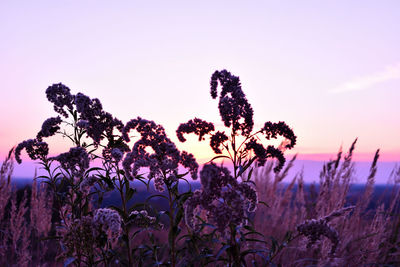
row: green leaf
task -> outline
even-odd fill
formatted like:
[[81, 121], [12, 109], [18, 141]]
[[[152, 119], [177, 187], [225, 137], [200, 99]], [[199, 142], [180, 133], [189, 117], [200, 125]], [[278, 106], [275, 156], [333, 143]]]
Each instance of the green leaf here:
[[231, 158], [225, 155], [219, 155], [214, 157], [208, 162], [211, 162], [217, 159], [222, 158], [226, 158], [230, 160]]
[[163, 198], [169, 201], [168, 197], [164, 196], [166, 195], [159, 194], [155, 194], [150, 196], [146, 199], [146, 203], [147, 202], [151, 199], [155, 197], [158, 197]]
[[136, 190], [131, 188], [129, 188], [127, 193], [126, 196], [128, 202], [133, 196]]
[[179, 208], [176, 214], [174, 222], [175, 225], [179, 225], [179, 224], [181, 221], [182, 220], [184, 211], [183, 208]]
[[276, 252], [279, 247], [279, 243], [278, 242], [275, 238], [271, 236], [270, 238], [271, 240], [271, 248], [270, 250], [272, 254]]
[[216, 260], [218, 260], [221, 255], [229, 248], [232, 246], [229, 245], [224, 245], [218, 252], [216, 256]]

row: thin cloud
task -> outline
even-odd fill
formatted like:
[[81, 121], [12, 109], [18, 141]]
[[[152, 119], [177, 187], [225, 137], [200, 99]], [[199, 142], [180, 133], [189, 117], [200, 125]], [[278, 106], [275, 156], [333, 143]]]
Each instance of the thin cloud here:
[[396, 79], [400, 79], [400, 63], [394, 64], [396, 65], [387, 66], [384, 70], [368, 75], [360, 77], [345, 83], [331, 90], [330, 92], [335, 93], [363, 90], [368, 88], [376, 84]]

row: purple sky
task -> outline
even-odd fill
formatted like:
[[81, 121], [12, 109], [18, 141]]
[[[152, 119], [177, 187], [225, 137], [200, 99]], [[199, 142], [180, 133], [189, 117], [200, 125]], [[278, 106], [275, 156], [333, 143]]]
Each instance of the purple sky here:
[[[138, 115], [164, 125], [169, 135], [176, 141], [174, 132], [178, 125], [196, 116], [209, 121], [220, 122], [217, 103], [209, 97], [209, 80], [213, 71], [224, 68], [241, 77], [243, 89], [255, 112], [255, 123], [260, 126], [266, 121], [286, 121], [298, 136], [298, 144], [292, 153], [299, 153], [302, 159], [326, 160], [334, 155], [342, 144], [345, 151], [355, 138], [359, 138], [356, 159], [371, 161], [376, 149], [381, 147], [382, 161], [398, 161], [400, 157], [400, 62], [399, 1], [232, 1], [225, 1], [142, 1], [28, 1], [0, 1], [0, 85], [2, 96], [0, 100], [0, 155], [3, 159], [8, 150], [22, 140], [35, 136], [44, 120], [55, 114], [45, 96], [45, 89], [51, 84], [61, 82], [70, 87], [73, 93], [81, 92], [101, 100], [105, 109], [125, 122]], [[200, 159], [210, 158], [211, 152], [205, 143], [197, 144], [194, 139], [178, 147], [193, 152]], [[60, 140], [50, 142], [55, 154], [67, 149]]]

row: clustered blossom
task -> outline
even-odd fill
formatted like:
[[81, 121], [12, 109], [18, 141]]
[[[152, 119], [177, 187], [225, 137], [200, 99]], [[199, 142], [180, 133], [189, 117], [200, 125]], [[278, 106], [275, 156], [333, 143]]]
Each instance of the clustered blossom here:
[[325, 217], [319, 219], [315, 219], [307, 220], [303, 223], [297, 226], [297, 231], [301, 234], [307, 237], [309, 241], [307, 247], [311, 247], [314, 244], [321, 239], [321, 236], [325, 236], [331, 241], [332, 245], [330, 255], [334, 254], [338, 245], [339, 241], [339, 237], [337, 231], [327, 223], [337, 217], [339, 217], [350, 211], [354, 209], [354, 206], [350, 206], [333, 212]]
[[86, 129], [90, 126], [89, 121], [85, 120], [79, 120], [76, 124], [77, 127], [81, 128]]
[[218, 105], [221, 117], [226, 127], [232, 127], [233, 134], [234, 133], [241, 129], [243, 137], [249, 135], [252, 131], [254, 125], [253, 118], [253, 110], [251, 106], [248, 102], [245, 95], [242, 90], [239, 77], [233, 75], [229, 72], [225, 70], [220, 71], [215, 71], [211, 78], [211, 95], [214, 100], [217, 96], [218, 80], [222, 88], [219, 98], [219, 105]]
[[273, 146], [269, 146], [265, 149], [263, 145], [259, 143], [253, 138], [246, 144], [246, 150], [250, 151], [251, 150], [252, 150], [257, 158], [257, 159], [259, 166], [263, 166], [268, 158], [276, 158], [278, 162], [278, 163], [274, 168], [274, 172], [279, 172], [283, 167], [286, 161], [286, 160], [281, 150], [278, 149]]
[[207, 221], [215, 226], [224, 235], [230, 224], [237, 225], [247, 224], [247, 212], [254, 212], [258, 201], [257, 193], [250, 185], [244, 182], [238, 183], [236, 179], [232, 177], [228, 169], [223, 167], [219, 167], [213, 163], [205, 165], [200, 173], [200, 177], [202, 188], [201, 190], [196, 190], [192, 196], [185, 202], [185, 220], [187, 225], [193, 229], [197, 228], [196, 214], [202, 209], [206, 211]]
[[293, 148], [296, 143], [296, 137], [292, 129], [284, 122], [280, 121], [279, 123], [266, 122], [264, 126], [260, 131], [266, 135], [266, 139], [270, 140], [270, 138], [277, 138], [278, 134], [280, 136], [286, 137], [285, 138], [290, 141], [285, 147], [289, 149]]
[[108, 209], [99, 209], [95, 211], [94, 216], [83, 216], [79, 219], [76, 219], [70, 224], [68, 226], [64, 224], [58, 228], [57, 233], [62, 236], [61, 242], [66, 249], [64, 252], [67, 256], [76, 256], [75, 254], [78, 250], [80, 254], [82, 256], [90, 257], [93, 253], [93, 249], [97, 248], [101, 248], [105, 246], [107, 240], [114, 241], [121, 235], [121, 219], [116, 211]]
[[102, 150], [103, 159], [107, 162], [114, 161], [115, 163], [119, 163], [122, 159], [124, 155], [125, 152], [129, 152], [130, 150], [129, 146], [127, 145], [121, 137], [116, 138], [112, 137], [108, 139], [108, 143], [106, 147]]
[[63, 169], [65, 170], [69, 170], [73, 176], [80, 177], [82, 177], [86, 169], [88, 169], [90, 161], [89, 156], [86, 151], [83, 147], [74, 147], [70, 148], [69, 152], [63, 153], [56, 157], [52, 158], [53, 159], [58, 161]]
[[[128, 178], [133, 179], [138, 173], [139, 169], [144, 167], [149, 168], [149, 179], [154, 179], [156, 189], [162, 192], [163, 179], [176, 176], [178, 172], [178, 165], [180, 164], [189, 169], [194, 180], [197, 176], [198, 165], [192, 155], [185, 152], [181, 153], [176, 147], [174, 143], [167, 137], [164, 129], [161, 125], [157, 125], [155, 122], [146, 120], [139, 117], [128, 122], [122, 130], [123, 138], [127, 143], [130, 139], [128, 135], [130, 130], [135, 129], [139, 133], [141, 137], [134, 145], [131, 152], [127, 153], [122, 164]], [[146, 150], [148, 147], [153, 151]]]
[[225, 134], [226, 133], [222, 132], [219, 131], [217, 132], [211, 136], [210, 141], [210, 146], [216, 154], [221, 154], [222, 152], [220, 148], [221, 144], [222, 144], [229, 139], [228, 138]]
[[178, 138], [180, 142], [185, 142], [186, 140], [183, 135], [184, 134], [194, 133], [199, 136], [199, 141], [204, 140], [204, 136], [209, 133], [215, 129], [213, 124], [202, 120], [197, 118], [190, 120], [186, 123], [180, 124], [176, 132]]
[[136, 211], [132, 211], [129, 216], [130, 220], [130, 224], [131, 222], [134, 226], [143, 228], [144, 227], [150, 227], [163, 228], [163, 226], [161, 223], [157, 223], [155, 217], [149, 216], [146, 210], [141, 210], [140, 212], [135, 210]]
[[75, 97], [75, 103], [77, 111], [80, 113], [80, 118], [81, 120], [77, 122], [77, 126], [85, 129], [88, 136], [90, 136], [93, 140], [95, 145], [98, 145], [103, 138], [104, 138], [103, 134], [110, 138], [112, 137], [114, 127], [120, 130], [122, 130], [123, 125], [121, 121], [113, 117], [110, 113], [103, 111], [101, 102], [98, 98], [91, 99], [87, 96], [79, 92]]
[[68, 117], [68, 113], [64, 110], [64, 106], [65, 107], [72, 111], [73, 107], [74, 96], [70, 94], [70, 89], [66, 86], [60, 83], [57, 84], [54, 84], [46, 89], [46, 94], [47, 98], [50, 102], [54, 104], [54, 110], [58, 113], [67, 118]]
[[60, 117], [58, 115], [57, 117], [53, 117], [49, 118], [43, 122], [42, 127], [38, 134], [36, 138], [39, 140], [40, 140], [44, 137], [49, 137], [54, 135], [60, 128], [60, 126], [59, 126], [62, 121]]
[[117, 148], [113, 148], [111, 151], [111, 157], [115, 159], [116, 162], [119, 162], [122, 158], [124, 154], [121, 150]]
[[91, 175], [84, 178], [80, 184], [80, 191], [85, 194], [88, 194], [90, 191], [91, 187], [95, 186], [94, 185], [98, 180], [99, 179], [95, 176]]
[[40, 159], [44, 160], [47, 156], [49, 151], [48, 144], [42, 141], [36, 140], [38, 139], [28, 139], [18, 144], [15, 150], [15, 157], [16, 161], [20, 164], [22, 162], [21, 157], [21, 153], [23, 149], [25, 149], [29, 157], [33, 160]]
[[109, 238], [114, 239], [118, 238], [121, 233], [121, 218], [117, 211], [111, 209], [105, 208], [100, 208], [102, 209], [97, 209], [94, 213], [93, 220], [94, 224], [99, 225], [102, 229], [102, 230], [108, 234]]
[[257, 158], [258, 163], [261, 167], [262, 166], [265, 164], [268, 155], [266, 150], [265, 149], [262, 144], [258, 143], [255, 138], [252, 138], [251, 140], [246, 143], [246, 150], [251, 151], [249, 150], [253, 150], [254, 153]]
[[195, 157], [190, 153], [185, 152], [187, 151], [182, 151], [180, 161], [183, 166], [188, 169], [189, 169], [191, 176], [193, 179], [197, 179], [198, 167], [199, 167], [197, 162], [196, 161]]

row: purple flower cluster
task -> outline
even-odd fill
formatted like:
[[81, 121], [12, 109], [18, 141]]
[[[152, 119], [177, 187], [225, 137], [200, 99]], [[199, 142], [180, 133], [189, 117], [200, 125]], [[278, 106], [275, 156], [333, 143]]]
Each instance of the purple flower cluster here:
[[285, 147], [289, 149], [293, 148], [296, 143], [296, 137], [292, 129], [284, 122], [280, 121], [279, 123], [266, 122], [264, 126], [261, 130], [261, 132], [265, 134], [267, 139], [270, 140], [270, 138], [277, 138], [278, 135], [284, 137], [290, 141]]
[[113, 148], [111, 151], [111, 157], [117, 162], [119, 162], [122, 158], [124, 154], [119, 148]]
[[134, 226], [143, 228], [148, 227], [164, 228], [162, 227], [164, 226], [160, 223], [157, 223], [155, 217], [149, 216], [146, 210], [141, 210], [140, 212], [135, 210], [136, 211], [132, 211], [129, 216], [130, 221]]
[[50, 102], [54, 104], [54, 110], [58, 113], [67, 118], [68, 117], [68, 113], [64, 110], [64, 106], [65, 107], [72, 111], [73, 107], [74, 96], [70, 94], [70, 89], [66, 86], [60, 83], [58, 84], [54, 84], [46, 89], [46, 94], [47, 98]]
[[222, 144], [229, 139], [228, 138], [225, 134], [226, 133], [222, 132], [219, 131], [217, 132], [211, 136], [210, 141], [210, 146], [216, 154], [221, 154], [222, 152], [220, 148], [221, 144]]
[[49, 118], [43, 122], [41, 130], [39, 132], [36, 137], [38, 140], [42, 140], [43, 137], [48, 137], [53, 136], [60, 128], [59, 124], [60, 125], [62, 121], [60, 117], [58, 115], [57, 117], [53, 117]]
[[211, 136], [210, 141], [210, 145], [213, 150], [216, 154], [221, 154], [222, 152], [220, 148], [221, 144], [222, 144], [229, 139], [224, 132], [219, 131], [213, 134], [211, 134], [215, 129], [213, 124], [202, 120], [197, 118], [190, 120], [186, 123], [180, 124], [176, 132], [179, 141], [184, 142], [186, 141], [184, 134], [194, 133], [199, 136], [199, 141], [204, 140], [204, 135], [210, 134]]
[[114, 239], [118, 238], [121, 233], [121, 218], [117, 211], [111, 209], [105, 208], [100, 208], [102, 209], [97, 209], [94, 213], [93, 220], [93, 224], [101, 226], [102, 230], [106, 232], [110, 238], [110, 239]]
[[[161, 190], [163, 184], [162, 179], [168, 178], [165, 176], [173, 177], [177, 175], [179, 163], [190, 170], [193, 179], [197, 178], [198, 165], [192, 154], [189, 154], [185, 152], [181, 153], [176, 147], [174, 143], [167, 137], [164, 129], [161, 125], [157, 125], [155, 122], [146, 120], [139, 117], [128, 122], [122, 130], [122, 134], [125, 141], [129, 143], [129, 131], [134, 129], [140, 134], [141, 138], [135, 142], [131, 152], [127, 153], [122, 164], [126, 174], [131, 179], [137, 175], [139, 169], [146, 166], [150, 171], [148, 177], [150, 179], [155, 179], [156, 190]], [[151, 151], [149, 153], [149, 147]]]
[[241, 130], [243, 136], [248, 136], [252, 131], [254, 125], [253, 118], [253, 110], [251, 106], [248, 102], [245, 95], [242, 90], [239, 77], [233, 75], [226, 70], [215, 71], [211, 78], [211, 95], [214, 100], [217, 96], [218, 81], [222, 88], [219, 98], [219, 104], [218, 106], [222, 120], [226, 127], [231, 127], [234, 134], [239, 130]]
[[178, 138], [180, 142], [185, 142], [186, 140], [183, 135], [184, 134], [194, 133], [199, 136], [199, 141], [204, 140], [204, 136], [215, 129], [213, 124], [202, 120], [197, 118], [190, 120], [186, 123], [180, 124], [176, 132]]
[[257, 142], [255, 138], [252, 138], [251, 140], [246, 143], [246, 150], [250, 151], [251, 150], [252, 150], [257, 158], [258, 164], [261, 166], [263, 166], [268, 158], [276, 158], [278, 162], [274, 169], [275, 172], [279, 172], [283, 167], [286, 161], [282, 151], [270, 145], [265, 149], [263, 145]]
[[87, 133], [93, 140], [95, 145], [98, 145], [103, 138], [104, 138], [103, 133], [110, 139], [112, 137], [114, 128], [115, 127], [120, 130], [122, 130], [123, 124], [121, 121], [113, 117], [110, 113], [103, 111], [101, 102], [97, 98], [91, 99], [87, 96], [79, 92], [75, 97], [75, 103], [77, 110], [80, 114], [80, 118], [81, 120], [77, 122], [77, 126], [85, 129]]
[[84, 178], [80, 184], [80, 190], [83, 194], [87, 194], [91, 191], [90, 190], [99, 179], [95, 176], [88, 176]]
[[23, 149], [25, 149], [29, 157], [33, 160], [39, 159], [44, 160], [47, 156], [49, 151], [48, 144], [44, 142], [37, 139], [30, 139], [22, 142], [18, 144], [15, 150], [15, 157], [16, 161], [20, 164], [22, 162], [21, 157], [21, 153]]
[[205, 165], [200, 173], [200, 178], [202, 186], [202, 190], [198, 190], [185, 202], [185, 220], [187, 225], [193, 229], [197, 229], [196, 220], [196, 212], [202, 209], [206, 211], [208, 222], [216, 226], [219, 232], [224, 234], [230, 224], [237, 225], [247, 224], [247, 212], [254, 212], [258, 201], [257, 193], [250, 185], [244, 182], [240, 183], [230, 174], [229, 170], [223, 167], [219, 167], [213, 163]]
[[70, 148], [69, 152], [63, 153], [56, 157], [52, 158], [53, 159], [58, 161], [63, 169], [66, 170], [70, 171], [72, 176], [78, 177], [82, 177], [86, 169], [88, 169], [90, 161], [89, 156], [86, 151], [83, 147], [72, 147], [74, 148]]

